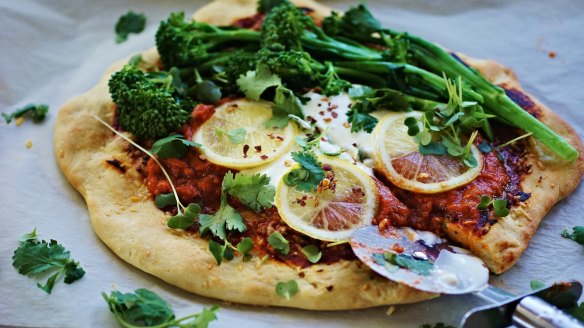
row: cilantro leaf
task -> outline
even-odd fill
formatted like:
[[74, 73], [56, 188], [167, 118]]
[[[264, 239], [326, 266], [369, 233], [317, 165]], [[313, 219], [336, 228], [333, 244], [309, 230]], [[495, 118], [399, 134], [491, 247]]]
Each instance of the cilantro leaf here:
[[348, 118], [348, 122], [351, 126], [351, 132], [357, 132], [361, 130], [365, 130], [366, 132], [371, 133], [377, 124], [379, 120], [370, 114], [374, 110], [370, 103], [366, 98], [354, 104], [351, 108], [346, 114]]
[[201, 145], [195, 142], [188, 140], [184, 139], [183, 135], [175, 134], [158, 140], [153, 144], [151, 149], [151, 153], [158, 155], [161, 159], [176, 158], [183, 158], [186, 154], [190, 146], [191, 147], [201, 147]]
[[202, 235], [208, 230], [215, 236], [223, 240], [226, 238], [226, 225], [228, 230], [237, 230], [241, 232], [245, 231], [246, 227], [241, 216], [234, 208], [227, 204], [226, 196], [222, 195], [222, 199], [220, 208], [214, 215], [202, 214], [199, 216], [200, 230]]
[[158, 208], [162, 209], [168, 206], [172, 206], [177, 205], [176, 198], [173, 192], [170, 193], [160, 194], [155, 197], [155, 204]]
[[276, 291], [277, 295], [284, 297], [286, 300], [290, 300], [292, 296], [294, 296], [299, 290], [297, 282], [294, 280], [290, 280], [287, 282], [278, 282], [276, 286]]
[[178, 214], [172, 217], [168, 220], [167, 225], [170, 228], [177, 229], [181, 229], [185, 230], [193, 226], [195, 222], [195, 220], [198, 216], [200, 211], [200, 206], [194, 203], [190, 203], [184, 210], [184, 214]]
[[129, 33], [139, 33], [143, 31], [145, 27], [146, 21], [146, 16], [142, 13], [138, 14], [131, 11], [127, 11], [129, 12], [119, 18], [115, 26], [116, 38], [116, 43], [121, 43], [127, 40]]
[[227, 131], [219, 127], [215, 127], [215, 131], [216, 135], [220, 138], [224, 136], [227, 136], [230, 142], [234, 144], [240, 144], [244, 142], [245, 140], [246, 134], [246, 130], [243, 128], [237, 128], [233, 130]]
[[318, 248], [317, 246], [311, 244], [306, 246], [301, 249], [302, 253], [305, 255], [309, 262], [313, 263], [317, 263], [321, 258], [322, 257], [322, 253]]
[[235, 257], [231, 248], [229, 248], [230, 243], [226, 241], [224, 245], [218, 244], [220, 243], [213, 241], [215, 240], [209, 240], [209, 249], [212, 254], [216, 260], [216, 261], [219, 266], [222, 262], [223, 258], [227, 259], [229, 261], [231, 260]]
[[199, 216], [199, 222], [201, 226], [200, 230], [203, 235], [207, 230], [224, 241], [226, 237], [226, 230], [235, 230], [242, 232], [247, 229], [240, 214], [232, 207], [227, 203], [227, 195], [230, 195], [238, 200], [248, 207], [258, 212], [263, 208], [271, 207], [274, 199], [275, 191], [274, 187], [269, 184], [270, 179], [266, 175], [258, 174], [252, 176], [241, 173], [234, 174], [229, 170], [225, 176], [222, 185], [221, 205], [218, 211], [213, 215], [203, 214]]
[[22, 108], [17, 110], [10, 114], [2, 113], [2, 115], [8, 125], [11, 123], [13, 119], [17, 119], [21, 117], [27, 117], [33, 120], [33, 122], [38, 123], [42, 122], [45, 118], [49, 108], [47, 105], [41, 104], [40, 105], [34, 104], [29, 104]]
[[268, 66], [259, 64], [255, 71], [248, 71], [245, 75], [241, 75], [236, 82], [240, 90], [244, 93], [247, 98], [254, 100], [259, 101], [261, 96], [264, 91], [271, 87], [277, 87], [281, 86], [282, 82], [279, 76], [271, 73]]
[[[155, 293], [147, 289], [137, 289], [134, 293], [122, 293], [118, 291], [112, 291], [109, 296], [104, 291], [102, 294], [109, 307], [110, 311], [116, 316], [116, 320], [124, 327], [146, 327], [155, 326], [162, 328], [179, 326], [183, 327], [202, 328], [206, 328], [210, 322], [216, 319], [216, 312], [220, 309], [216, 305], [209, 310], [204, 308], [200, 314], [189, 315], [175, 320], [175, 315], [169, 303], [162, 299]], [[194, 318], [195, 319], [185, 323], [181, 322]]]
[[271, 233], [268, 237], [268, 243], [277, 251], [281, 254], [285, 255], [289, 255], [290, 249], [289, 241], [285, 239], [281, 233], [276, 231], [276, 232]]
[[399, 267], [410, 270], [421, 275], [429, 275], [431, 270], [433, 269], [433, 264], [427, 260], [423, 260], [417, 259], [409, 255], [403, 254], [398, 254], [387, 252], [383, 253], [383, 258], [388, 262]]
[[53, 240], [49, 242], [43, 240], [39, 242], [36, 238], [36, 227], [34, 231], [21, 237], [23, 240], [20, 245], [15, 251], [13, 257], [13, 267], [21, 274], [31, 277], [38, 276], [49, 273], [53, 273], [47, 280], [44, 285], [37, 283], [37, 286], [50, 294], [56, 282], [59, 277], [65, 275], [64, 283], [70, 284], [84, 276], [85, 272], [74, 260], [70, 259], [70, 252], [65, 249], [62, 245]]
[[293, 152], [292, 157], [296, 162], [300, 164], [300, 167], [292, 170], [286, 175], [284, 177], [284, 181], [288, 186], [295, 186], [299, 190], [309, 192], [317, 191], [316, 190], [321, 181], [325, 178], [325, 174], [321, 164], [314, 153], [310, 151], [304, 151], [300, 152]]
[[278, 86], [276, 89], [274, 101], [275, 103], [272, 107], [273, 114], [272, 118], [265, 123], [265, 127], [278, 128], [285, 128], [290, 118], [290, 114], [303, 120], [304, 116], [302, 108], [302, 104], [299, 98], [295, 96], [293, 91], [282, 86]]
[[267, 175], [263, 174], [248, 175], [241, 173], [237, 173], [234, 175], [229, 171], [225, 176], [223, 183], [223, 189], [232, 196], [236, 198], [245, 205], [251, 209], [259, 213], [264, 208], [268, 208], [272, 206], [274, 200], [275, 192], [274, 186], [270, 185], [270, 179]]
[[562, 233], [562, 237], [574, 240], [575, 241], [580, 244], [584, 245], [584, 226], [576, 226], [572, 228], [573, 233], [571, 234], [569, 233], [567, 229], [565, 229]]

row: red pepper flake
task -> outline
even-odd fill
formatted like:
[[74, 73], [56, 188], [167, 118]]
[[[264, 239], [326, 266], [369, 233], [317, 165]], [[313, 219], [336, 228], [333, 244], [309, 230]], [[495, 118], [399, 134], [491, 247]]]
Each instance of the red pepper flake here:
[[317, 122], [316, 119], [311, 116], [307, 116], [306, 119], [309, 123], [315, 123]]
[[243, 157], [246, 158], [247, 158], [247, 152], [249, 151], [250, 147], [249, 145], [245, 144], [243, 147]]
[[261, 153], [262, 149], [261, 145], [257, 145], [259, 146], [254, 146], [255, 151], [259, 153], [260, 151]]
[[323, 170], [327, 171], [331, 171], [332, 169], [332, 167], [330, 165], [326, 164], [323, 165]]
[[405, 249], [401, 246], [399, 244], [395, 243], [392, 247], [392, 250], [398, 253], [403, 253]]
[[338, 105], [334, 104], [330, 105], [329, 103], [329, 108], [328, 106], [327, 111], [329, 111], [329, 112], [334, 110], [338, 108]]
[[281, 136], [276, 136], [276, 139], [280, 141], [284, 141], [284, 138]]
[[358, 147], [358, 144], [357, 143], [353, 143], [352, 146], [354, 147]]
[[263, 160], [267, 160], [268, 158], [268, 156], [266, 155], [262, 155], [259, 157]]
[[332, 118], [324, 118], [324, 120], [327, 124], [328, 123], [332, 121]]
[[333, 118], [337, 118], [338, 117], [338, 113], [336, 112], [332, 112], [331, 115]]
[[324, 113], [324, 111], [320, 111], [319, 114], [319, 115], [324, 116], [325, 111]]

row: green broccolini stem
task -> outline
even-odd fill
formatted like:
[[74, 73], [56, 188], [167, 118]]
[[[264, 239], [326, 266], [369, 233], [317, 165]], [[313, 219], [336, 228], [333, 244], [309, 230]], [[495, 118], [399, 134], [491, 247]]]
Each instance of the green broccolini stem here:
[[[419, 37], [413, 36], [408, 34], [407, 36], [410, 40], [414, 56], [421, 63], [425, 66], [435, 71], [441, 71], [451, 77], [456, 76], [461, 76], [463, 80], [475, 87], [476, 91], [482, 95], [484, 99], [485, 109], [517, 127], [533, 134], [533, 136], [549, 148], [554, 151], [563, 159], [569, 161], [573, 161], [577, 159], [579, 155], [578, 151], [562, 137], [557, 134], [547, 126], [519, 106], [507, 96], [502, 88], [491, 83], [482, 76], [466, 66], [440, 47]], [[388, 30], [393, 35], [398, 35], [399, 33]]]
[[[334, 63], [335, 66], [347, 68], [351, 68], [366, 72], [380, 74], [386, 74], [389, 78], [401, 75], [405, 75], [403, 79], [396, 79], [395, 84], [400, 84], [411, 78], [418, 78], [425, 82], [425, 87], [431, 87], [441, 98], [448, 99], [448, 91], [445, 85], [442, 77], [412, 65], [400, 63], [382, 62], [373, 62], [366, 61], [362, 62], [340, 62]], [[463, 95], [466, 99], [483, 103], [483, 97], [472, 89], [467, 87], [463, 87]], [[418, 96], [431, 96], [432, 92], [428, 94], [424, 87], [423, 93], [418, 92]], [[407, 89], [403, 91], [420, 91], [416, 88], [411, 88], [404, 85]]]

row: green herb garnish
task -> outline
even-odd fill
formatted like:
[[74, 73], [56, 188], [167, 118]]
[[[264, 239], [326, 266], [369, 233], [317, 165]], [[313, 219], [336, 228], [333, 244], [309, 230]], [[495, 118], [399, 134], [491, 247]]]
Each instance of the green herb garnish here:
[[298, 283], [294, 280], [290, 280], [287, 282], [281, 282], [277, 283], [276, 287], [276, 291], [277, 295], [284, 297], [286, 300], [290, 300], [292, 296], [294, 296], [299, 290]]
[[267, 240], [269, 244], [270, 245], [279, 253], [283, 255], [288, 255], [290, 250], [290, 248], [289, 241], [285, 239], [281, 233], [276, 231], [277, 232], [274, 232], [269, 235]]
[[389, 263], [405, 269], [408, 269], [412, 271], [421, 275], [429, 275], [431, 270], [433, 269], [433, 263], [427, 260], [417, 259], [409, 255], [403, 254], [397, 254], [389, 252], [385, 252], [382, 257]]
[[197, 217], [199, 216], [200, 208], [199, 204], [191, 203], [185, 209], [184, 207], [184, 212], [171, 217], [167, 222], [167, 227], [175, 229], [181, 229], [185, 230], [193, 226]]
[[572, 228], [573, 233], [572, 231], [571, 235], [566, 228], [562, 233], [562, 237], [570, 239], [575, 241], [580, 244], [584, 245], [584, 226], [576, 226]]
[[109, 296], [104, 292], [101, 293], [108, 305], [110, 310], [115, 316], [120, 325], [126, 328], [153, 327], [162, 328], [173, 327], [207, 328], [209, 323], [217, 319], [216, 312], [221, 308], [214, 306], [210, 309], [204, 308], [200, 313], [190, 315], [176, 319], [170, 304], [161, 298], [155, 293], [147, 289], [138, 289], [133, 293], [122, 293], [116, 290], [111, 292]]
[[544, 282], [543, 282], [539, 280], [531, 280], [530, 283], [530, 287], [532, 291], [540, 290], [541, 289], [547, 286], [546, 285]]
[[322, 257], [322, 253], [318, 248], [317, 246], [311, 244], [304, 247], [301, 250], [309, 262], [313, 263], [313, 264], [318, 262], [321, 258]]
[[245, 140], [246, 134], [246, 130], [243, 128], [238, 128], [228, 131], [225, 130], [217, 126], [216, 128], [215, 126], [215, 131], [216, 135], [220, 138], [224, 136], [227, 136], [230, 142], [234, 144], [240, 144], [244, 142]]
[[47, 280], [44, 285], [37, 283], [38, 287], [50, 294], [55, 284], [59, 277], [64, 276], [64, 283], [70, 284], [80, 279], [84, 276], [85, 272], [78, 263], [70, 258], [70, 252], [55, 240], [48, 242], [44, 240], [38, 241], [35, 228], [32, 232], [24, 235], [20, 239], [20, 246], [16, 249], [12, 258], [13, 262], [13, 266], [20, 274], [32, 277], [39, 277], [48, 274], [52, 274]]
[[11, 124], [12, 120], [17, 119], [21, 117], [29, 118], [33, 120], [33, 122], [38, 123], [42, 122], [45, 118], [49, 108], [47, 105], [41, 104], [30, 104], [17, 110], [10, 114], [2, 113], [2, 116], [5, 120], [7, 124]]
[[299, 190], [309, 192], [315, 192], [321, 181], [325, 178], [325, 174], [321, 164], [314, 153], [310, 151], [303, 151], [301, 152], [293, 152], [292, 157], [296, 162], [300, 164], [300, 167], [294, 169], [284, 176], [284, 182], [290, 186], [295, 186]]
[[183, 158], [186, 154], [189, 148], [196, 147], [201, 147], [201, 145], [197, 143], [190, 140], [186, 140], [182, 135], [174, 134], [167, 137], [158, 140], [153, 144], [151, 149], [151, 153], [158, 155], [161, 159], [176, 158]]
[[132, 11], [128, 11], [127, 13], [119, 18], [115, 26], [116, 38], [116, 43], [121, 43], [127, 40], [129, 34], [134, 33], [138, 34], [144, 30], [146, 22], [146, 16], [142, 13], [135, 13]]
[[477, 210], [486, 210], [492, 205], [494, 213], [496, 217], [503, 217], [507, 216], [510, 212], [508, 208], [508, 201], [504, 199], [493, 199], [487, 195], [482, 195], [479, 202], [477, 206]]
[[216, 260], [219, 266], [224, 258], [229, 261], [234, 258], [234, 251], [239, 252], [243, 257], [243, 261], [247, 261], [252, 257], [249, 253], [253, 248], [253, 240], [248, 237], [244, 238], [234, 247], [229, 241], [225, 240], [223, 245], [219, 243], [209, 239], [209, 249], [212, 254]]

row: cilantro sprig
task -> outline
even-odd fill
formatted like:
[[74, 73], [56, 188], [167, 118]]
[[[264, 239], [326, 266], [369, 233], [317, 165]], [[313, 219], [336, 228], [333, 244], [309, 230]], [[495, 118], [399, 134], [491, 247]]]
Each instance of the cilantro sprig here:
[[203, 235], [208, 230], [216, 237], [226, 240], [226, 230], [235, 230], [242, 232], [247, 229], [240, 214], [232, 207], [228, 203], [227, 199], [228, 195], [232, 196], [256, 212], [260, 212], [262, 208], [271, 207], [275, 196], [275, 188], [269, 184], [270, 178], [264, 174], [248, 175], [241, 173], [233, 174], [230, 170], [225, 176], [222, 185], [222, 190], [220, 207], [214, 215], [204, 214], [199, 215], [200, 230]]
[[126, 328], [153, 327], [161, 328], [172, 327], [207, 328], [211, 322], [217, 319], [216, 313], [220, 309], [217, 305], [209, 309], [205, 308], [199, 313], [188, 315], [177, 319], [169, 303], [153, 292], [147, 289], [138, 289], [133, 293], [122, 293], [118, 291], [112, 291], [109, 296], [105, 292], [101, 293], [108, 305], [110, 310], [115, 316], [120, 325]]
[[570, 239], [582, 245], [584, 245], [584, 226], [576, 226], [572, 228], [572, 233], [569, 233], [567, 229], [564, 230], [561, 235], [565, 238]]
[[320, 183], [325, 177], [325, 173], [321, 163], [318, 160], [314, 152], [310, 151], [302, 151], [298, 152], [292, 152], [292, 158], [301, 166], [294, 169], [284, 176], [284, 182], [289, 186], [294, 186], [301, 191], [312, 192], [316, 191]]
[[281, 78], [277, 75], [272, 73], [267, 65], [259, 64], [255, 70], [249, 71], [239, 77], [236, 82], [240, 90], [245, 94], [247, 98], [254, 100], [260, 100], [261, 95], [270, 88], [275, 88], [275, 92], [273, 100], [275, 104], [272, 107], [273, 117], [264, 124], [268, 127], [285, 128], [290, 119], [290, 114], [303, 120], [304, 116], [300, 99], [294, 95], [294, 92], [283, 85]]
[[11, 120], [17, 119], [23, 117], [32, 119], [34, 123], [38, 123], [42, 122], [45, 118], [48, 112], [49, 106], [42, 104], [29, 104], [22, 108], [18, 109], [10, 114], [2, 113], [2, 116], [8, 125], [13, 121]]
[[49, 294], [51, 293], [53, 288], [59, 277], [64, 276], [64, 283], [70, 284], [82, 278], [85, 274], [79, 263], [70, 258], [70, 252], [55, 240], [48, 242], [44, 240], [38, 241], [35, 228], [32, 232], [24, 235], [20, 239], [20, 246], [16, 249], [12, 258], [13, 262], [13, 267], [21, 274], [31, 277], [39, 277], [48, 274], [52, 274], [43, 285], [37, 282], [37, 286]]

